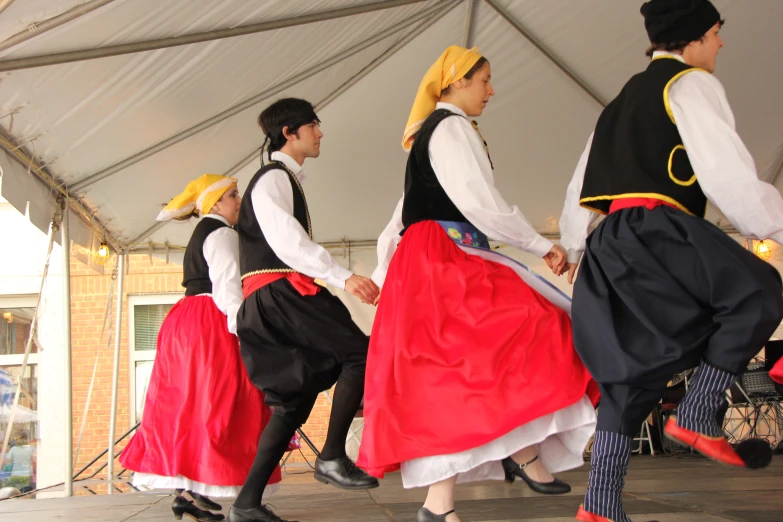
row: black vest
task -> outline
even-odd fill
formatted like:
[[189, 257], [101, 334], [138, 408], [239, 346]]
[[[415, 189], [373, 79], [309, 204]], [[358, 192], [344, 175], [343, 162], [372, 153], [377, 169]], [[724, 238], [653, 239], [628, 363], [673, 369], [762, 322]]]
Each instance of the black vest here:
[[286, 172], [292, 187], [293, 197], [294, 217], [308, 233], [312, 240], [312, 231], [308, 209], [303, 189], [294, 174], [281, 162], [273, 161], [260, 169], [251, 180], [247, 188], [242, 201], [237, 229], [239, 234], [240, 254], [240, 271], [242, 278], [262, 273], [281, 272], [295, 272], [287, 265], [281, 261], [269, 245], [260, 227], [254, 211], [251, 194], [256, 184], [263, 175], [273, 170], [282, 170]]
[[448, 117], [453, 116], [462, 116], [445, 109], [437, 109], [425, 120], [415, 138], [407, 161], [402, 216], [403, 225], [406, 228], [420, 221], [431, 220], [451, 221], [468, 223], [469, 222], [450, 199], [436, 177], [429, 158], [429, 143], [432, 135], [438, 124]]
[[203, 217], [195, 228], [185, 252], [183, 262], [183, 279], [182, 286], [186, 288], [185, 296], [192, 296], [207, 293], [212, 293], [212, 283], [209, 277], [209, 269], [207, 261], [203, 254], [203, 245], [208, 236], [213, 232], [228, 225], [221, 220]]
[[580, 201], [583, 206], [603, 214], [608, 212], [612, 200], [627, 197], [653, 198], [662, 199], [693, 215], [704, 216], [707, 200], [699, 185], [678, 131], [668, 99], [670, 87], [674, 80], [689, 72], [699, 70], [676, 59], [660, 58], [652, 61], [645, 71], [632, 77], [619, 94], [603, 111], [597, 123], [588, 159]]

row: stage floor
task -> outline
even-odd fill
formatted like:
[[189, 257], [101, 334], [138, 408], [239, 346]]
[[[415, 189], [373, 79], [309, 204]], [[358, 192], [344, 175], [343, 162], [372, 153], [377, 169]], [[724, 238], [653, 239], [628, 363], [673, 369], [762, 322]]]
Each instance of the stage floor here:
[[[783, 456], [776, 456], [769, 468], [758, 471], [729, 469], [697, 456], [680, 457], [634, 457], [627, 480], [625, 505], [634, 522], [721, 522], [725, 521], [776, 522], [783, 520]], [[347, 492], [315, 482], [309, 468], [288, 466], [281, 490], [271, 501], [277, 513], [285, 518], [305, 522], [413, 522], [425, 495], [425, 490], [403, 490], [399, 474], [389, 475], [380, 488], [366, 492]], [[584, 495], [588, 469], [586, 464], [581, 469], [557, 475], [573, 485], [572, 494], [556, 497], [546, 497], [533, 493], [519, 482], [509, 486], [502, 482], [485, 482], [457, 487], [457, 510], [463, 522], [504, 522], [524, 520], [530, 522], [571, 522]], [[0, 519], [4, 522], [86, 522], [91, 521], [114, 522], [139, 521], [152, 522], [173, 520], [170, 495], [154, 492], [107, 495], [95, 495], [49, 499], [0, 501]], [[230, 503], [224, 501], [224, 513]]]

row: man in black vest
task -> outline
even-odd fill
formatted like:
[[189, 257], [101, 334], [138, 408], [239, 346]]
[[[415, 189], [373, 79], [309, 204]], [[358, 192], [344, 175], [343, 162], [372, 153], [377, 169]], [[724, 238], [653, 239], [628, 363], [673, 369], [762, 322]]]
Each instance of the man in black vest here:
[[325, 249], [313, 241], [311, 220], [302, 186], [305, 178], [302, 166], [306, 158], [319, 157], [322, 134], [318, 126], [320, 122], [310, 102], [298, 99], [281, 99], [260, 113], [259, 123], [265, 133], [271, 162], [260, 169], [250, 181], [241, 207], [238, 226], [244, 301], [237, 319], [242, 356], [250, 378], [265, 394], [267, 403], [275, 410], [260, 439], [257, 455], [244, 485], [229, 513], [229, 522], [282, 522], [271, 510], [261, 504], [264, 488], [297, 429], [307, 420], [319, 393], [336, 385], [326, 442], [316, 464], [315, 479], [346, 489], [360, 490], [378, 487], [378, 481], [355, 466], [345, 453], [346, 436], [363, 397], [368, 338], [353, 322], [349, 312], [340, 300], [314, 283], [314, 277], [352, 294], [370, 305], [377, 299], [378, 288], [370, 279], [354, 274], [338, 265]]
[[[752, 443], [735, 451], [727, 442], [716, 419], [725, 392], [771, 336], [783, 317], [783, 290], [778, 272], [703, 218], [708, 200], [721, 210], [743, 235], [783, 242], [783, 199], [775, 188], [758, 180], [753, 160], [735, 130], [734, 118], [720, 82], [713, 76], [717, 54], [723, 43], [718, 33], [723, 25], [719, 12], [708, 0], [651, 0], [641, 7], [650, 41], [652, 62], [646, 70], [634, 76], [601, 114], [569, 187], [560, 224], [562, 245], [569, 252], [568, 278], [571, 283], [578, 262], [585, 251], [573, 291], [573, 323], [575, 347], [602, 390], [588, 489], [577, 519], [588, 522], [629, 522], [622, 506], [621, 495], [633, 437], [662, 395], [672, 374], [699, 366], [688, 392], [664, 430], [667, 437], [720, 462], [740, 467], [760, 467], [769, 462], [769, 447]], [[599, 214], [609, 215], [588, 238], [589, 229]]]

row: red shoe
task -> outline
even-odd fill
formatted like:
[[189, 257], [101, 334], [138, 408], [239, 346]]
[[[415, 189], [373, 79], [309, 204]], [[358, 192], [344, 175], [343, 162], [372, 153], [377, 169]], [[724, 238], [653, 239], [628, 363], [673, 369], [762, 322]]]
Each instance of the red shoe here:
[[611, 520], [589, 512], [585, 511], [583, 505], [580, 505], [578, 512], [576, 516], [576, 520], [584, 522], [612, 522]]
[[677, 426], [676, 417], [671, 416], [664, 429], [664, 433], [669, 439], [686, 446], [691, 447], [707, 457], [718, 462], [729, 465], [743, 468], [747, 467], [745, 461], [740, 457], [723, 436], [719, 437], [711, 437]]

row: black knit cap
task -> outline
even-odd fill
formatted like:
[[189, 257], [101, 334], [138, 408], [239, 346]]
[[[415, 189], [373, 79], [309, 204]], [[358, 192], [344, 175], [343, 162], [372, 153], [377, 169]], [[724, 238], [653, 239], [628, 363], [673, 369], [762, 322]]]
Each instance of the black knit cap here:
[[720, 14], [709, 0], [650, 0], [642, 5], [640, 11], [645, 19], [645, 25], [650, 41], [658, 44], [678, 42], [689, 42], [698, 40], [707, 33], [712, 26], [721, 21]]
[[270, 153], [280, 149], [285, 144], [286, 140], [282, 133], [284, 127], [288, 127], [290, 132], [295, 132], [301, 126], [314, 122], [321, 123], [312, 104], [306, 100], [294, 98], [285, 98], [276, 101], [268, 107], [259, 115], [258, 122], [267, 138]]

